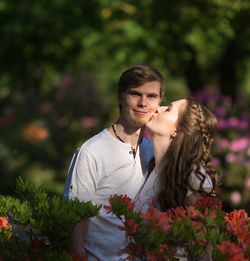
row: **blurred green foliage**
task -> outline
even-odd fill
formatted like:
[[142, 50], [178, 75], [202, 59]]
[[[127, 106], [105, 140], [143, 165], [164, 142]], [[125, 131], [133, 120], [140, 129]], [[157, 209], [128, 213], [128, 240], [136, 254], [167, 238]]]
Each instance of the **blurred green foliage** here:
[[[73, 200], [66, 199], [61, 196], [57, 196], [49, 197], [44, 190], [29, 182], [19, 177], [17, 180], [16, 192], [22, 200], [22, 203], [18, 198], [7, 196], [0, 196], [0, 215], [6, 224], [3, 227], [1, 223], [0, 237], [0, 256], [1, 260], [37, 260], [38, 256], [42, 260], [73, 260], [67, 252], [69, 234], [73, 225], [83, 219], [87, 219], [98, 215], [101, 206], [95, 206], [90, 201], [86, 202], [81, 202], [77, 199]], [[8, 220], [11, 225], [8, 225]]]
[[0, 58], [0, 149], [1, 193], [6, 194], [12, 193], [16, 177], [21, 175], [45, 187], [47, 191], [62, 194], [64, 180], [74, 149], [87, 139], [114, 121], [118, 115], [116, 96], [117, 82], [122, 71], [132, 64], [145, 63], [155, 66], [166, 78], [168, 86], [166, 96], [168, 101], [182, 97], [201, 88], [207, 84], [217, 85], [223, 94], [230, 95], [234, 102], [239, 92], [245, 95], [249, 106], [250, 58], [250, 2], [246, 0], [233, 1], [227, 0], [208, 0], [166, 1], [96, 0], [86, 1], [52, 0], [26, 1], [0, 0]]

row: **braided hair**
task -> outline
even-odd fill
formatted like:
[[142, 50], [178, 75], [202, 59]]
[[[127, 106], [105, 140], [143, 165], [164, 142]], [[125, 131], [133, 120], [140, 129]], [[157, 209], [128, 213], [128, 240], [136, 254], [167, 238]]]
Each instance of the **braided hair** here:
[[[162, 210], [165, 210], [179, 206], [183, 206], [187, 204], [187, 197], [186, 197], [188, 189], [194, 192], [201, 194], [205, 193], [214, 197], [217, 186], [219, 172], [211, 166], [211, 161], [212, 159], [211, 150], [217, 126], [217, 121], [213, 114], [197, 100], [191, 96], [186, 98], [187, 104], [184, 109], [179, 114], [177, 125], [177, 136], [172, 141], [165, 155], [164, 154], [165, 161], [157, 176], [157, 198]], [[213, 188], [211, 193], [206, 193], [203, 189], [203, 185], [206, 177], [201, 170], [201, 166], [209, 176], [213, 184]], [[190, 183], [190, 176], [193, 172], [201, 182], [198, 190], [192, 187]]]

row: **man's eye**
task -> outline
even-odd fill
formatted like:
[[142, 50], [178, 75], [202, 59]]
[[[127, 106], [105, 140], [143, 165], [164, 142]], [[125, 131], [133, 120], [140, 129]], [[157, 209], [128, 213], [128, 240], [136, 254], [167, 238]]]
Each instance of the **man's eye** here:
[[135, 92], [131, 92], [130, 95], [134, 96], [138, 96], [139, 94]]
[[168, 105], [165, 111], [170, 111], [170, 109]]

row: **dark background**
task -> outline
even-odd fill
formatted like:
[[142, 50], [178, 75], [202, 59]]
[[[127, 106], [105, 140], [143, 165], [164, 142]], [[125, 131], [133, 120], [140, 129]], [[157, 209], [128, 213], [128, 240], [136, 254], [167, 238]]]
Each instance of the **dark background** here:
[[218, 134], [214, 151], [215, 155], [214, 164], [220, 168], [222, 180], [221, 193], [225, 209], [246, 208], [249, 214], [250, 206], [250, 143], [249, 129], [250, 121], [250, 4], [248, 0], [233, 1], [201, 0], [174, 1], [146, 0], [142, 1], [98, 0], [85, 1], [51, 0], [26, 1], [0, 0], [0, 171], [1, 175], [0, 194], [14, 194], [16, 178], [20, 176], [42, 186], [50, 193], [62, 194], [65, 177], [74, 150], [91, 136], [111, 124], [119, 114], [116, 97], [117, 81], [122, 71], [132, 64], [145, 63], [154, 66], [163, 74], [167, 81], [166, 102], [181, 98], [188, 93], [194, 94], [215, 113], [219, 121]]

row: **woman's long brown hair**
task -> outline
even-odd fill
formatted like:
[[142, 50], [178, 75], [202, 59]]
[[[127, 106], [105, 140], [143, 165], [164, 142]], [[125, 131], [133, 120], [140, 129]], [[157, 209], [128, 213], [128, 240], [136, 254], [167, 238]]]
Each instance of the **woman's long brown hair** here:
[[[157, 187], [158, 189], [157, 198], [162, 210], [166, 210], [174, 207], [186, 205], [186, 197], [188, 188], [192, 191], [203, 194], [203, 184], [205, 180], [205, 175], [200, 171], [200, 166], [202, 166], [211, 179], [213, 184], [213, 194], [215, 188], [217, 185], [218, 175], [218, 171], [211, 166], [212, 155], [211, 154], [211, 149], [217, 126], [217, 121], [215, 117], [208, 109], [203, 106], [193, 97], [186, 97], [187, 105], [179, 114], [179, 118], [177, 124], [177, 136], [174, 137], [168, 150], [164, 156], [165, 160], [163, 167], [157, 175]], [[189, 180], [192, 171], [202, 180], [200, 186], [199, 190], [195, 190], [190, 183]]]

